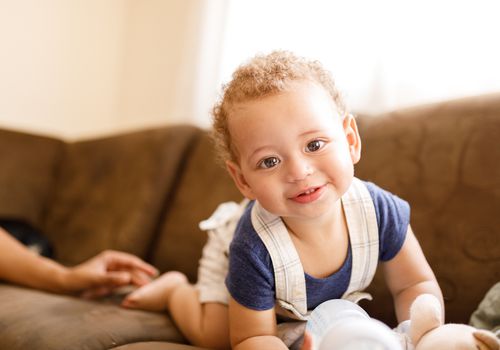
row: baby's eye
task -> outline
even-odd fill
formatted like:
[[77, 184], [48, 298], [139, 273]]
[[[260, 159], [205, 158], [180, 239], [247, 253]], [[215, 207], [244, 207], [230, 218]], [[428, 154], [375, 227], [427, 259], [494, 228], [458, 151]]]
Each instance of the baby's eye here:
[[310, 142], [309, 142], [306, 147], [306, 152], [315, 152], [322, 148], [324, 146], [325, 142], [320, 140], [315, 140]]
[[264, 159], [258, 164], [258, 166], [259, 168], [266, 169], [272, 168], [280, 163], [280, 160], [276, 157], [269, 157]]

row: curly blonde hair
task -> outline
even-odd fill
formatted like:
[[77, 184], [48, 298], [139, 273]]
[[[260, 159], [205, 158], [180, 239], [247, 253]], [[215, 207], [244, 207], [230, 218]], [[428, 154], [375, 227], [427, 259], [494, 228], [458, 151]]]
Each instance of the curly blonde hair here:
[[212, 135], [219, 158], [224, 164], [226, 160], [237, 161], [237, 154], [232, 144], [228, 124], [228, 119], [232, 107], [236, 104], [261, 98], [285, 91], [290, 88], [291, 83], [298, 81], [310, 81], [318, 83], [330, 94], [341, 116], [346, 113], [346, 107], [340, 93], [337, 89], [332, 76], [318, 61], [311, 61], [287, 51], [274, 51], [266, 55], [257, 55], [248, 62], [240, 66], [232, 75], [232, 79], [228, 84], [223, 86], [221, 98], [212, 109], [213, 123]]

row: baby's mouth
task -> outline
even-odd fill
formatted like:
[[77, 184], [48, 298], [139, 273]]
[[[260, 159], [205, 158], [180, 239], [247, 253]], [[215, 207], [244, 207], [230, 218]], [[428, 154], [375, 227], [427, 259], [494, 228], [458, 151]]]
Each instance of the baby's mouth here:
[[315, 192], [317, 192], [315, 191], [319, 188], [311, 188], [313, 189], [308, 189], [308, 190], [298, 195], [301, 196], [305, 196]]
[[306, 190], [297, 194], [291, 198], [294, 201], [300, 203], [309, 203], [314, 201], [319, 198], [324, 191], [326, 185], [322, 185], [322, 186], [313, 187], [309, 188]]

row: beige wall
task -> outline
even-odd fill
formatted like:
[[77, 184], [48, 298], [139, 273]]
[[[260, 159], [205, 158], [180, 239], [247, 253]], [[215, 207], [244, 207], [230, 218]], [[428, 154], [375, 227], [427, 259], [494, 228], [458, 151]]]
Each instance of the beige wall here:
[[129, 129], [176, 122], [190, 122], [187, 99], [194, 80], [193, 73], [188, 74], [196, 53], [196, 34], [200, 15], [199, 0], [0, 0], [0, 127], [14, 128], [73, 139], [90, 137]]

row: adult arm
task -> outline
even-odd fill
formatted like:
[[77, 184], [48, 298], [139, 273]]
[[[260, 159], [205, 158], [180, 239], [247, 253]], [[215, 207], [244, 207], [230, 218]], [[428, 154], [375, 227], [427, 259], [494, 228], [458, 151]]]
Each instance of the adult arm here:
[[106, 294], [116, 287], [130, 284], [141, 285], [149, 282], [149, 276], [154, 276], [157, 272], [155, 268], [133, 255], [115, 251], [105, 251], [79, 265], [70, 268], [62, 265], [52, 260], [32, 252], [2, 229], [0, 227], [0, 279], [9, 282], [33, 288], [59, 293], [69, 293], [80, 292], [85, 290], [90, 291], [89, 295], [99, 295]]
[[442, 305], [444, 305], [441, 291], [434, 274], [426, 259], [422, 250], [410, 226], [408, 226], [406, 237], [402, 247], [394, 258], [382, 264], [385, 278], [389, 289], [393, 297], [398, 321], [399, 322], [409, 319], [409, 311], [412, 303], [418, 295], [425, 293], [433, 294], [439, 299]]

